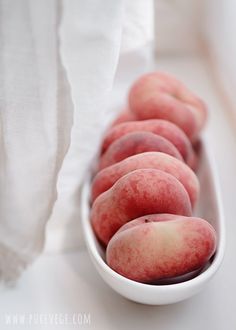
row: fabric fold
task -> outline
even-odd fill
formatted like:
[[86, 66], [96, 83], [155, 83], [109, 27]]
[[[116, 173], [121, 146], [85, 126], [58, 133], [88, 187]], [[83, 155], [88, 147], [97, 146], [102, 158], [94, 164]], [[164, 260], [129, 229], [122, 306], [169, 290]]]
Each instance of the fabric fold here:
[[83, 243], [80, 225], [80, 187], [91, 166], [99, 145], [103, 131], [110, 119], [106, 111], [107, 103], [111, 91], [119, 56], [120, 49], [124, 6], [123, 1], [95, 0], [80, 1], [76, 0], [63, 0], [62, 4], [63, 16], [60, 27], [60, 51], [63, 64], [69, 81], [74, 108], [73, 125], [71, 132], [71, 143], [58, 178], [58, 198], [54, 207], [52, 216], [47, 227], [47, 234], [46, 251], [56, 251], [79, 248]]
[[62, 69], [58, 55], [57, 24], [58, 26], [58, 3], [54, 0], [31, 1], [27, 0], [11, 1], [0, 0], [0, 116], [1, 130], [0, 153], [0, 279], [4, 281], [14, 281], [24, 267], [35, 258], [44, 246], [45, 225], [51, 213], [56, 196], [56, 185], [58, 172], [69, 144], [71, 120], [71, 116], [69, 112], [65, 115], [66, 99], [62, 100], [61, 89], [65, 97], [66, 92], [65, 83], [58, 79], [61, 74]]

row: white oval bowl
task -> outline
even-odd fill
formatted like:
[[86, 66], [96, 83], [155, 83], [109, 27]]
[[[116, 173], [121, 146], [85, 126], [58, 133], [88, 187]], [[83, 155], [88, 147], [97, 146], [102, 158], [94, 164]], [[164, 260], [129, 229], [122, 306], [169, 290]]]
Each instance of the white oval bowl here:
[[193, 278], [179, 283], [173, 284], [155, 285], [139, 283], [128, 279], [120, 275], [111, 269], [105, 262], [105, 251], [100, 245], [94, 234], [89, 218], [90, 208], [90, 180], [88, 179], [85, 183], [82, 190], [82, 226], [86, 243], [91, 259], [100, 275], [107, 284], [117, 292], [128, 299], [140, 303], [152, 305], [161, 305], [175, 303], [188, 298], [199, 292], [215, 274], [221, 263], [223, 258], [225, 246], [225, 232], [224, 219], [217, 175], [214, 162], [207, 146], [206, 139], [202, 140], [200, 160], [198, 174], [201, 189], [199, 201], [194, 212], [196, 216], [202, 217], [210, 222], [216, 230], [218, 239], [216, 252], [213, 259], [202, 272]]

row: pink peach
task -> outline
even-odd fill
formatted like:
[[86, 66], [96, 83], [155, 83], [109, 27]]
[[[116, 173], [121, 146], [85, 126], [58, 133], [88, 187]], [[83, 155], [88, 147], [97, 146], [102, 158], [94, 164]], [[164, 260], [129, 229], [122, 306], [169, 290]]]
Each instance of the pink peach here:
[[136, 115], [132, 112], [131, 112], [129, 108], [127, 108], [125, 109], [118, 114], [118, 115], [112, 123], [111, 127], [112, 126], [114, 126], [121, 123], [129, 121], [133, 121], [137, 120], [137, 119]]
[[119, 231], [111, 238], [107, 247], [106, 254], [107, 263], [113, 270], [129, 279], [140, 282], [147, 283], [154, 283], [160, 280], [172, 278], [186, 274], [202, 268], [214, 254], [216, 247], [216, 233], [214, 229], [206, 220], [199, 218], [165, 214], [153, 215], [148, 215], [130, 222], [121, 227]]
[[147, 152], [152, 151], [157, 151], [161, 152], [166, 153], [178, 159], [183, 160], [183, 159], [176, 147], [168, 140], [161, 136], [154, 134], [150, 132], [132, 132], [123, 136], [112, 143], [101, 157], [99, 164], [99, 168], [100, 170], [106, 167], [114, 164], [124, 159], [133, 155]]
[[129, 104], [131, 111], [133, 111], [139, 120], [152, 119], [164, 119], [173, 122], [182, 129], [191, 140], [195, 139], [205, 124], [207, 113], [206, 106], [202, 100], [192, 92], [181, 82], [174, 77], [168, 74], [160, 72], [154, 72], [144, 75], [138, 79], [130, 89], [129, 98]]
[[92, 185], [91, 193], [92, 197], [92, 203], [100, 194], [109, 189], [113, 186], [115, 182], [128, 173], [138, 169], [151, 168], [161, 170], [168, 173], [172, 175], [176, 178], [182, 183], [189, 195], [192, 206], [194, 206], [197, 200], [199, 192], [199, 182], [197, 177], [193, 171], [183, 162], [171, 156], [164, 153], [158, 152], [148, 152], [140, 154], [129, 157], [118, 163], [108, 167], [104, 169], [97, 174], [93, 180]]
[[192, 212], [190, 200], [187, 192], [182, 184], [172, 175], [156, 169], [138, 169], [127, 174], [119, 179], [111, 188], [100, 195], [95, 201], [92, 206], [91, 213], [91, 220], [94, 231], [101, 242], [106, 245], [110, 239], [114, 234], [122, 225], [131, 220], [146, 214], [159, 213], [167, 213], [185, 215], [190, 216]]
[[188, 163], [188, 159], [192, 157], [193, 150], [191, 144], [189, 140], [185, 134], [179, 127], [172, 123], [165, 120], [155, 119], [154, 120], [134, 121], [123, 123], [109, 129], [104, 138], [102, 145], [102, 155], [111, 144], [119, 138], [127, 134], [132, 132], [143, 131], [151, 132], [158, 135], [163, 137], [170, 141], [178, 150], [182, 156], [184, 160]]

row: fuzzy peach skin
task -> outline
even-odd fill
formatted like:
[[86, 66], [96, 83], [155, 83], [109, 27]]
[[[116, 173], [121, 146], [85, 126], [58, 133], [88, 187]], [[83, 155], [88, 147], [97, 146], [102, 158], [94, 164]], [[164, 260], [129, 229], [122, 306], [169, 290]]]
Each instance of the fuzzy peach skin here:
[[144, 75], [136, 81], [130, 90], [129, 97], [129, 104], [131, 111], [133, 111], [139, 120], [152, 119], [156, 118], [168, 120], [174, 123], [182, 129], [191, 140], [195, 139], [206, 122], [207, 112], [205, 103], [197, 96], [192, 92], [181, 82], [171, 75], [161, 72], [155, 72]]
[[95, 201], [92, 206], [91, 213], [91, 220], [94, 231], [100, 241], [106, 246], [109, 240], [122, 225], [131, 220], [146, 214], [159, 213], [169, 213], [190, 216], [192, 212], [189, 196], [184, 187], [174, 176], [159, 170], [153, 169], [140, 169], [131, 172], [122, 177], [108, 190], [100, 195]]
[[92, 184], [91, 190], [91, 194], [92, 202], [102, 193], [107, 190], [111, 188], [115, 182], [123, 176], [132, 171], [139, 169], [151, 168], [161, 170], [172, 175], [176, 178], [182, 183], [189, 195], [192, 206], [193, 208], [198, 198], [199, 192], [199, 180], [195, 174], [186, 164], [179, 160], [171, 156], [164, 153], [158, 152], [148, 152], [140, 154], [129, 157], [118, 163], [108, 167], [99, 172], [94, 178]]
[[106, 252], [106, 257], [107, 263], [113, 270], [129, 279], [140, 282], [147, 283], [156, 283], [158, 280], [171, 278], [183, 275], [202, 268], [209, 260], [216, 250], [216, 233], [213, 227], [205, 220], [200, 218], [179, 216], [166, 214], [155, 214], [136, 219], [121, 227], [119, 231], [115, 234], [109, 242]]
[[107, 132], [104, 138], [102, 145], [102, 155], [111, 144], [119, 138], [127, 134], [132, 132], [143, 131], [151, 132], [158, 135], [163, 137], [170, 141], [178, 150], [184, 159], [188, 164], [188, 160], [191, 159], [193, 152], [192, 146], [188, 138], [185, 134], [179, 127], [172, 123], [165, 120], [155, 119], [154, 120], [134, 121], [119, 124], [114, 127], [110, 128]]
[[178, 150], [170, 141], [163, 137], [149, 132], [132, 132], [123, 136], [112, 143], [108, 148], [105, 153], [101, 156], [99, 164], [99, 170], [114, 164], [124, 159], [133, 155], [151, 151], [157, 151], [165, 153], [170, 155], [178, 159], [183, 160], [183, 159]]
[[129, 121], [133, 121], [137, 120], [137, 119], [136, 115], [132, 112], [131, 112], [129, 108], [127, 108], [125, 109], [119, 113], [119, 114], [112, 123], [111, 126], [114, 126], [121, 123]]

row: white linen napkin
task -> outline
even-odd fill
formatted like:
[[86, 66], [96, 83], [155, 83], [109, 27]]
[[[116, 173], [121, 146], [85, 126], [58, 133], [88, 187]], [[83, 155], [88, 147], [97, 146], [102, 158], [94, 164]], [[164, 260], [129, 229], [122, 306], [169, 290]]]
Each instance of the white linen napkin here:
[[21, 271], [42, 249], [44, 244], [45, 226], [51, 214], [58, 190], [58, 198], [52, 216], [52, 221], [65, 223], [70, 228], [70, 218], [77, 218], [79, 203], [78, 191], [82, 180], [98, 145], [101, 132], [106, 120], [103, 116], [106, 98], [111, 88], [119, 52], [122, 21], [122, 1], [96, 0], [77, 1], [67, 0], [61, 2], [54, 0], [33, 1], [29, 0], [0, 0], [0, 122], [1, 128], [0, 147], [0, 278], [5, 281], [13, 281]]
[[[80, 189], [84, 179], [93, 163], [104, 130], [114, 115], [106, 106], [110, 102], [112, 86], [120, 53], [130, 51], [145, 44], [150, 36], [151, 8], [152, 0], [123, 1], [99, 0], [43, 0], [39, 1], [25, 0], [0, 0], [0, 282], [14, 282], [21, 272], [43, 249], [46, 235], [46, 252], [55, 252], [78, 248], [83, 242], [80, 225]], [[142, 64], [139, 54], [136, 62], [132, 53], [132, 63], [140, 69]]]
[[66, 0], [63, 3], [63, 13], [60, 30], [61, 52], [63, 62], [71, 88], [71, 95], [73, 102], [74, 113], [73, 118], [73, 126], [71, 132], [71, 143], [58, 178], [58, 198], [54, 207], [52, 216], [47, 227], [47, 238], [45, 250], [49, 252], [78, 248], [83, 242], [79, 218], [80, 198], [79, 193], [80, 185], [89, 169], [92, 161], [99, 146], [101, 135], [110, 119], [105, 111], [109, 94], [111, 90], [119, 55], [121, 39], [123, 12], [123, 1], [98, 0], [88, 1]]
[[[0, 148], [0, 278], [9, 281], [13, 280], [27, 263], [31, 261], [43, 247], [45, 224], [49, 216], [56, 197], [56, 182], [59, 169], [69, 144], [69, 132], [72, 117], [69, 113], [65, 115], [65, 108], [68, 98], [60, 96], [60, 91], [65, 82], [58, 79], [62, 69], [58, 52], [57, 27], [58, 23], [57, 8], [57, 2], [52, 0], [32, 1], [26, 0], [12, 1], [1, 0], [0, 5], [0, 123], [1, 127]], [[60, 134], [62, 129], [65, 134]]]
[[[60, 50], [63, 64], [66, 70], [67, 76], [70, 83], [74, 110], [73, 125], [71, 132], [71, 143], [58, 178], [58, 198], [53, 209], [52, 215], [47, 225], [47, 236], [45, 249], [46, 253], [64, 251], [81, 247], [84, 243], [80, 222], [80, 188], [83, 180], [93, 163], [94, 157], [98, 149], [103, 131], [115, 115], [116, 110], [109, 106], [114, 95], [112, 88], [118, 61], [121, 54], [129, 54], [132, 58], [132, 66], [136, 66], [138, 72], [143, 70], [146, 56], [135, 55], [134, 50], [143, 46], [153, 37], [153, 0], [127, 1], [126, 2], [105, 0], [80, 1], [76, 0], [64, 0], [62, 9], [63, 13], [60, 28], [60, 35], [61, 45]], [[125, 95], [116, 103], [122, 105], [125, 101]]]

